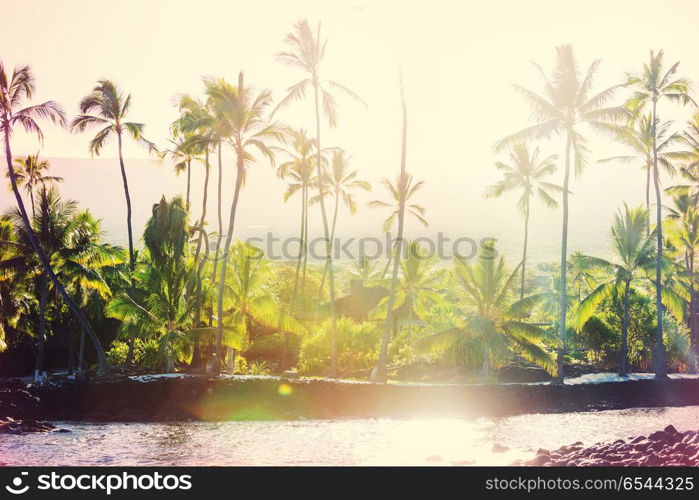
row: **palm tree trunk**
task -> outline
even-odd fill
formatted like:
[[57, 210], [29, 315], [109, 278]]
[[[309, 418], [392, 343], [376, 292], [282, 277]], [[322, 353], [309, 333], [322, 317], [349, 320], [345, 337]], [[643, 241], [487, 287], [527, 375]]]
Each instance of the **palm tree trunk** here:
[[619, 376], [626, 377], [628, 373], [627, 363], [628, 353], [628, 339], [629, 319], [630, 315], [629, 310], [630, 284], [630, 280], [626, 280], [625, 286], [623, 306], [622, 332], [620, 353]]
[[646, 178], [645, 197], [647, 216], [648, 220], [646, 226], [646, 235], [648, 235], [650, 231], [651, 224], [650, 197], [650, 185], [651, 167], [648, 163], [646, 171]]
[[520, 299], [524, 298], [525, 276], [526, 261], [527, 255], [528, 235], [528, 231], [530, 211], [529, 200], [527, 199], [525, 211], [524, 241], [523, 246], [522, 268], [521, 271], [521, 280]]
[[44, 379], [43, 375], [44, 367], [45, 342], [46, 336], [46, 311], [48, 295], [48, 285], [45, 276], [40, 277], [39, 318], [39, 329], [37, 343], [37, 353], [35, 366], [34, 383], [43, 383]]
[[326, 241], [326, 256], [328, 269], [329, 291], [330, 308], [332, 333], [331, 338], [331, 363], [329, 377], [337, 377], [337, 363], [338, 359], [337, 346], [337, 318], [334, 275], [334, 271], [332, 267], [332, 256], [331, 243], [329, 235], [329, 227], [325, 204], [325, 195], [324, 182], [322, 174], [321, 144], [320, 129], [320, 115], [319, 106], [318, 83], [314, 81], [315, 115], [316, 120], [317, 162], [317, 170], [319, 197], [324, 234]]
[[214, 368], [216, 373], [220, 373], [221, 365], [223, 358], [223, 298], [229, 253], [234, 227], [237, 208], [244, 171], [244, 153], [241, 151], [237, 151], [237, 168], [235, 190], [231, 208], [229, 224], [223, 254], [219, 281], [218, 286], [217, 309], [217, 340], [216, 363]]
[[5, 123], [4, 129], [5, 135], [5, 149], [7, 165], [13, 192], [15, 196], [20, 214], [30, 242], [50, 280], [68, 307], [88, 333], [97, 353], [98, 367], [98, 375], [106, 375], [109, 371], [105, 355], [100, 342], [95, 332], [84, 315], [59, 281], [39, 244], [29, 221], [28, 216], [17, 185], [14, 169], [12, 165], [12, 156], [9, 137], [10, 129], [9, 124]]
[[[330, 241], [331, 239], [331, 250], [333, 249], [334, 243], [335, 233], [339, 207], [339, 194], [337, 191], [335, 194], [334, 213], [331, 228]], [[328, 269], [327, 262], [322, 276], [319, 292], [319, 296], [322, 296], [325, 281]]]
[[209, 152], [207, 147], [205, 154], [205, 175], [203, 191], [202, 206], [202, 212], [200, 220], [200, 226], [201, 230], [197, 241], [197, 245], [194, 257], [196, 261], [198, 259], [201, 248], [202, 241], [206, 218], [207, 208], [208, 193], [209, 173], [210, 169], [209, 160]]
[[560, 344], [557, 353], [557, 375], [553, 382], [562, 384], [565, 376], [564, 371], [564, 362], [566, 331], [567, 295], [567, 250], [569, 207], [568, 199], [570, 176], [571, 149], [572, 141], [571, 132], [568, 130], [567, 135], [565, 155], [565, 168], [562, 199], [563, 213], [561, 247], [561, 272], [560, 307], [559, 340]]
[[[296, 265], [294, 279], [294, 284], [290, 300], [289, 310], [293, 315], [300, 277], [301, 268], [304, 252], [305, 254], [304, 243], [304, 210], [305, 200], [302, 191], [301, 202], [301, 221], [299, 245], [299, 252]], [[288, 332], [284, 334], [288, 336]]]
[[32, 212], [32, 216], [34, 219], [36, 215], [35, 210], [35, 205], [34, 194], [33, 189], [30, 189], [29, 194], [30, 192], [30, 197]]
[[85, 371], [85, 365], [84, 361], [85, 357], [85, 330], [81, 325], [80, 332], [79, 351], [78, 356], [78, 360], [77, 371], [80, 375]]
[[[117, 132], [118, 144], [118, 149], [120, 168], [122, 179], [127, 208], [127, 226], [129, 250], [129, 262], [131, 290], [135, 289], [134, 273], [135, 267], [135, 263], [132, 228], [132, 211], [130, 195], [123, 157], [122, 150], [122, 139], [121, 132]], [[130, 366], [130, 363], [133, 357], [133, 352], [134, 348], [133, 339], [130, 339], [126, 360], [126, 366]]]
[[218, 195], [217, 204], [218, 226], [218, 238], [212, 272], [212, 284], [216, 284], [217, 266], [220, 252], [220, 248], [223, 237], [222, 216], [222, 161], [221, 142], [219, 141], [217, 146], [218, 168], [218, 189], [217, 193]]
[[190, 199], [191, 177], [191, 159], [187, 159], [187, 179], [186, 200], [186, 206], [187, 210], [189, 210], [190, 204]]
[[694, 265], [695, 255], [694, 251], [690, 251], [689, 258], [689, 278], [690, 287], [689, 310], [690, 318], [689, 322], [690, 334], [689, 373], [694, 374], [697, 372], [696, 360], [697, 350], [697, 325], [696, 296], [694, 284]]
[[406, 170], [407, 126], [407, 107], [405, 101], [402, 81], [401, 77], [401, 94], [403, 119], [402, 136], [401, 164], [400, 169], [400, 181], [402, 185], [398, 187], [401, 194], [399, 202], [398, 225], [398, 230], [395, 254], [393, 261], [393, 266], [392, 275], [387, 304], [387, 313], [381, 346], [377, 362], [371, 374], [370, 379], [375, 382], [386, 382], [387, 376], [388, 346], [390, 339], [393, 316], [393, 309], [395, 298], [398, 279], [398, 274], [403, 235], [405, 204], [405, 185], [407, 181]]
[[653, 176], [656, 199], [656, 225], [657, 241], [656, 264], [656, 317], [657, 323], [656, 336], [655, 355], [653, 358], [656, 378], [666, 378], [665, 354], [663, 336], [663, 327], [662, 322], [663, 316], [662, 293], [662, 272], [663, 250], [662, 219], [662, 203], [659, 180], [657, 148], [656, 113], [657, 102], [654, 98], [652, 115], [653, 123], [653, 153], [654, 167]]
[[132, 286], [134, 286], [133, 279], [133, 274], [135, 267], [132, 226], [132, 209], [127, 177], [123, 160], [122, 145], [122, 139], [121, 132], [117, 132], [118, 144], [118, 150], [121, 173], [127, 208], [127, 226], [129, 250], [129, 261]]
[[[305, 295], [308, 255], [308, 203], [308, 186], [304, 186], [302, 196], [304, 200], [302, 214], [303, 236], [303, 247], [304, 251], [303, 256], [303, 260], [301, 276], [301, 290], [300, 294], [303, 298]], [[319, 298], [319, 302], [323, 299]]]

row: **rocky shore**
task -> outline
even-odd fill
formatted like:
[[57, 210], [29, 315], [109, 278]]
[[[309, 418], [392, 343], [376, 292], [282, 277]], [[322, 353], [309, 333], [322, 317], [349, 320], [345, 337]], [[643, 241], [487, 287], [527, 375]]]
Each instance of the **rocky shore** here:
[[587, 448], [580, 442], [554, 450], [540, 449], [533, 459], [525, 461], [517, 461], [511, 465], [540, 466], [624, 466], [628, 467], [641, 466], [699, 466], [699, 431], [692, 431], [678, 432], [673, 425], [669, 425], [662, 430], [654, 432], [647, 436], [640, 435], [618, 440], [611, 443], [598, 443]]

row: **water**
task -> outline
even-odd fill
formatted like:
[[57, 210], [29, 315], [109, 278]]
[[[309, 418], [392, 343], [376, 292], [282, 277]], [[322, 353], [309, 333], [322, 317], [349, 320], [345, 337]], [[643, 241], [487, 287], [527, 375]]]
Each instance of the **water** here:
[[[0, 437], [0, 461], [10, 465], [115, 465], [128, 466], [245, 465], [430, 465], [472, 460], [478, 465], [507, 465], [516, 459], [530, 457], [541, 447], [551, 449], [582, 440], [586, 445], [653, 432], [672, 422], [680, 431], [699, 428], [699, 406], [678, 408], [641, 408], [622, 410], [560, 414], [536, 414], [494, 419], [463, 420], [459, 419], [424, 419], [402, 420], [380, 419], [233, 422], [143, 423], [56, 423], [72, 432]], [[507, 453], [495, 454], [490, 450], [495, 442], [512, 448]]]

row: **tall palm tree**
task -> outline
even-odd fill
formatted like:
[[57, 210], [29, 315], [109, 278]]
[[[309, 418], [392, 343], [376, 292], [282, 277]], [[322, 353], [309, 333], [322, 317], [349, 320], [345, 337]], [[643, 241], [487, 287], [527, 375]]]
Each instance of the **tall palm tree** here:
[[224, 327], [223, 304], [230, 249], [241, 188], [245, 181], [246, 171], [255, 161], [255, 151], [261, 154], [274, 164], [274, 154], [270, 147], [270, 143], [276, 141], [283, 142], [285, 139], [282, 126], [278, 123], [268, 121], [267, 111], [272, 102], [271, 92], [267, 90], [256, 92], [245, 84], [242, 70], [238, 78], [237, 87], [227, 83], [208, 89], [208, 97], [216, 108], [225, 115], [231, 126], [229, 142], [236, 154], [236, 179], [225, 243], [222, 255], [222, 262], [218, 286], [217, 309], [218, 316], [217, 321], [218, 328], [217, 341], [217, 369], [220, 369], [222, 358], [223, 332]]
[[35, 202], [34, 198], [35, 188], [40, 185], [45, 185], [64, 181], [62, 177], [46, 175], [42, 172], [48, 172], [50, 166], [48, 160], [39, 160], [39, 152], [35, 155], [29, 155], [25, 158], [15, 159], [16, 166], [15, 170], [15, 174], [18, 186], [24, 185], [31, 201], [32, 215], [35, 216]]
[[449, 352], [461, 362], [466, 361], [474, 364], [481, 363], [480, 380], [486, 381], [489, 374], [489, 368], [492, 362], [505, 359], [514, 352], [530, 362], [538, 365], [555, 374], [556, 364], [546, 349], [546, 332], [538, 326], [524, 322], [509, 313], [508, 306], [519, 271], [519, 265], [512, 271], [508, 271], [503, 257], [496, 259], [493, 247], [486, 247], [474, 264], [462, 259], [454, 259], [454, 274], [458, 284], [458, 311], [454, 326], [425, 337], [421, 342], [423, 348]]
[[[595, 94], [591, 94], [595, 75], [601, 60], [594, 60], [582, 79], [571, 45], [564, 45], [556, 48], [557, 56], [552, 77], [548, 77], [538, 64], [534, 64], [543, 79], [543, 92], [540, 94], [515, 85], [516, 89], [530, 105], [535, 124], [501, 140], [496, 146], [496, 150], [502, 150], [525, 141], [546, 138], [555, 135], [565, 137], [565, 165], [562, 189], [562, 209], [563, 213], [561, 243], [561, 269], [562, 291], [567, 289], [567, 269], [569, 205], [568, 201], [571, 169], [571, 164], [575, 164], [575, 173], [580, 174], [585, 165], [587, 149], [586, 141], [581, 132], [581, 126], [586, 125], [600, 132], [607, 132], [615, 130], [614, 124], [627, 118], [628, 114], [622, 107], [604, 107], [613, 96], [619, 86], [613, 86]], [[556, 383], [562, 383], [564, 376], [563, 366], [565, 349], [567, 298], [567, 293], [562, 293], [559, 323], [560, 346], [557, 358], [558, 365]]]
[[[367, 181], [362, 180], [358, 178], [359, 172], [356, 170], [350, 170], [350, 159], [341, 148], [334, 148], [328, 171], [324, 172], [324, 177], [323, 181], [334, 198], [334, 207], [330, 234], [331, 248], [334, 242], [338, 216], [341, 200], [352, 215], [356, 214], [357, 208], [357, 204], [352, 191], [356, 190], [371, 191], [371, 184]], [[328, 270], [326, 261], [326, 267], [325, 267], [319, 291], [319, 296], [322, 296], [323, 287]], [[319, 202], [319, 196], [316, 196], [310, 201], [315, 202]]]
[[177, 176], [186, 171], [186, 194], [185, 203], [188, 210], [190, 203], [191, 181], [191, 167], [192, 161], [196, 160], [200, 153], [188, 136], [176, 130], [174, 127], [177, 123], [176, 121], [171, 128], [172, 139], [169, 140], [172, 147], [162, 152], [162, 157], [169, 156], [175, 161], [174, 169]]
[[89, 144], [89, 150], [92, 155], [99, 156], [106, 143], [115, 134], [117, 138], [117, 149], [125, 198], [127, 207], [127, 224], [130, 272], [133, 273], [135, 266], [135, 259], [132, 228], [132, 211], [131, 200], [122, 149], [124, 134], [128, 134], [137, 142], [147, 147], [150, 152], [157, 152], [155, 145], [143, 137], [144, 123], [126, 121], [131, 103], [131, 94], [123, 94], [111, 80], [100, 80], [90, 93], [82, 99], [79, 105], [80, 113], [71, 121], [71, 129], [75, 132], [84, 132], [87, 128], [101, 127]]
[[660, 182], [658, 144], [659, 140], [658, 119], [658, 103], [662, 100], [676, 101], [685, 104], [694, 102], [689, 95], [689, 79], [675, 76], [680, 62], [673, 65], [665, 71], [663, 59], [665, 54], [661, 50], [656, 53], [651, 50], [649, 63], [645, 64], [641, 73], [629, 75], [627, 85], [633, 89], [633, 94], [626, 104], [628, 108], [638, 112], [648, 107], [651, 107], [653, 167], [653, 180], [656, 198], [656, 234], [657, 238], [656, 253], [656, 309], [657, 319], [656, 342], [653, 359], [656, 377], [661, 378], [666, 377], [665, 352], [663, 336], [662, 274], [663, 256], [662, 205]]
[[35, 82], [31, 67], [23, 66], [15, 69], [9, 79], [2, 61], [0, 61], [0, 132], [4, 137], [5, 153], [9, 177], [21, 217], [31, 246], [36, 253], [49, 278], [65, 302], [87, 332], [97, 353], [98, 363], [98, 375], [106, 375], [108, 371], [108, 365], [100, 342], [94, 330], [83, 313], [69, 295], [58, 279], [38, 242], [34, 233], [20, 194], [14, 169], [10, 140], [14, 127], [18, 125], [23, 127], [26, 132], [34, 134], [42, 141], [43, 135], [37, 119], [48, 119], [65, 127], [65, 114], [59, 105], [53, 101], [47, 101], [41, 104], [22, 107], [23, 101], [31, 98], [35, 87]]
[[281, 63], [297, 68], [307, 74], [306, 78], [291, 86], [286, 97], [277, 105], [276, 110], [295, 100], [303, 99], [309, 87], [312, 87], [315, 116], [317, 169], [319, 201], [326, 244], [326, 254], [328, 273], [332, 332], [332, 350], [330, 376], [334, 377], [337, 373], [337, 314], [335, 300], [335, 286], [329, 226], [325, 203], [325, 187], [322, 175], [321, 121], [320, 116], [321, 98], [323, 112], [330, 127], [334, 127], [337, 123], [336, 99], [330, 90], [337, 90], [352, 98], [363, 102], [354, 92], [336, 81], [322, 79], [320, 74], [321, 64], [325, 56], [326, 40], [321, 42], [321, 26], [319, 22], [315, 35], [306, 18], [295, 22], [294, 32], [288, 34], [283, 41], [289, 46], [288, 50], [278, 54], [277, 58]]
[[558, 202], [550, 195], [549, 191], [561, 192], [561, 187], [543, 180], [556, 170], [557, 155], [552, 155], [539, 160], [539, 147], [530, 154], [527, 145], [523, 143], [515, 146], [510, 153], [511, 164], [496, 162], [496, 168], [504, 172], [504, 178], [496, 184], [487, 188], [486, 197], [498, 197], [512, 190], [521, 190], [522, 194], [518, 201], [517, 206], [524, 218], [524, 232], [523, 253], [521, 271], [520, 299], [524, 297], [525, 277], [527, 254], [528, 234], [531, 204], [531, 197], [535, 196], [544, 202], [548, 208], [557, 208]]
[[584, 298], [579, 305], [576, 323], [579, 328], [590, 318], [601, 301], [609, 297], [621, 297], [623, 310], [619, 370], [619, 376], [625, 377], [628, 373], [628, 336], [630, 316], [629, 311], [629, 300], [633, 281], [647, 278], [641, 272], [649, 269], [653, 265], [655, 254], [654, 243], [655, 235], [646, 231], [648, 220], [647, 211], [641, 207], [633, 209], [625, 205], [624, 210], [616, 215], [612, 229], [613, 248], [618, 261], [614, 262], [598, 257], [584, 256], [580, 258], [588, 264], [611, 274], [611, 278], [601, 283]]
[[[616, 139], [633, 153], [629, 155], [618, 155], [600, 160], [600, 163], [615, 161], [627, 163], [639, 163], [646, 172], [645, 200], [647, 213], [650, 217], [650, 182], [654, 164], [653, 155], [654, 130], [652, 116], [648, 114], [637, 113], [630, 126], [619, 127]], [[671, 131], [672, 122], [667, 121], [659, 124], [657, 132], [657, 143], [658, 162], [668, 174], [675, 175], [675, 169], [673, 162], [684, 157], [684, 153], [674, 148], [682, 142], [681, 134]], [[650, 231], [650, 218], [647, 227], [647, 231]]]
[[[391, 194], [395, 205], [395, 211], [384, 221], [384, 229], [386, 233], [396, 219], [398, 224], [394, 261], [387, 304], [387, 314], [377, 363], [371, 373], [370, 377], [372, 381], [381, 382], [386, 382], [387, 376], [388, 347], [393, 319], [393, 309], [398, 281], [400, 255], [403, 242], [403, 235], [406, 210], [426, 227], [428, 223], [424, 217], [424, 208], [414, 203], [408, 204], [411, 197], [415, 195], [423, 186], [423, 181], [413, 184], [413, 177], [406, 172], [407, 140], [407, 130], [408, 116], [402, 77], [402, 72], [399, 78], [402, 109], [402, 135], [400, 173], [394, 186], [386, 178], [383, 182]], [[374, 201], [369, 205], [379, 207], [391, 207], [391, 204], [379, 201]], [[392, 249], [388, 247], [389, 257], [389, 264], [392, 253]]]

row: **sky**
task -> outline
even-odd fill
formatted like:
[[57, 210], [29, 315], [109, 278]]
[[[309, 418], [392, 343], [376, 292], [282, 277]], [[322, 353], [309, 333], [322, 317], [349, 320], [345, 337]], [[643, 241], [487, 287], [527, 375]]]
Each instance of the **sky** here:
[[[146, 124], [146, 137], [165, 146], [170, 123], [177, 117], [172, 98], [181, 93], [201, 94], [203, 76], [220, 76], [234, 82], [240, 69], [255, 88], [270, 88], [277, 101], [302, 74], [274, 60], [284, 46], [282, 40], [297, 19], [307, 18], [314, 27], [321, 20], [323, 36], [329, 39], [323, 74], [352, 88], [368, 105], [340, 98], [338, 128], [321, 132], [325, 146], [340, 146], [352, 155], [352, 165], [375, 186], [374, 193], [359, 196], [360, 210], [354, 218], [344, 214], [337, 232], [348, 235], [376, 235], [385, 213], [365, 206], [369, 200], [386, 197], [379, 183], [384, 176], [394, 178], [399, 170], [401, 122], [398, 76], [402, 68], [409, 116], [407, 169], [426, 184], [418, 200], [426, 208], [431, 227], [426, 231], [409, 221], [408, 234], [445, 232], [453, 236], [498, 237], [505, 248], [514, 252], [521, 243], [521, 218], [514, 208], [515, 196], [484, 201], [483, 190], [499, 178], [492, 164], [503, 157], [494, 153], [493, 144], [500, 138], [529, 124], [529, 111], [511, 84], [539, 90], [540, 82], [531, 60], [550, 70], [557, 45], [572, 43], [582, 71], [595, 59], [603, 59], [594, 87], [599, 90], [622, 82], [627, 72], [640, 70], [651, 49], [664, 48], [668, 62], [681, 61], [680, 73], [699, 80], [699, 61], [696, 57], [696, 22], [699, 6], [691, 0], [671, 0], [659, 5], [641, 0], [531, 1], [304, 1], [227, 2], [210, 0], [133, 2], [53, 1], [12, 2], [1, 0], [0, 42], [6, 67], [30, 63], [38, 80], [35, 101], [56, 99], [72, 117], [79, 101], [99, 79], [110, 78], [132, 96], [131, 119]], [[91, 160], [86, 146], [91, 134], [72, 134], [47, 124], [43, 146], [19, 131], [12, 139], [15, 157], [41, 150], [44, 157], [53, 158], [57, 174], [65, 177], [63, 193], [77, 199], [104, 219], [105, 230], [118, 242], [125, 243], [124, 210], [113, 143], [98, 160]], [[600, 165], [594, 160], [625, 152], [617, 145], [590, 134], [592, 154], [589, 169], [572, 184], [571, 248], [603, 252], [612, 218], [624, 200], [637, 205], [643, 200], [644, 173], [634, 165]], [[270, 230], [284, 235], [296, 233], [298, 209], [293, 200], [286, 204], [280, 199], [285, 186], [262, 160], [254, 168], [242, 197], [239, 236]], [[126, 144], [127, 167], [136, 193], [135, 226], [140, 229], [158, 196], [183, 192], [184, 179], [174, 177], [168, 164], [156, 165], [138, 145]], [[542, 259], [555, 259], [561, 214], [536, 204], [532, 216], [532, 250]], [[284, 110], [278, 117], [293, 127], [313, 128], [312, 102], [306, 99]], [[233, 186], [232, 154], [224, 153], [224, 203], [228, 203]], [[691, 111], [668, 104], [660, 113], [683, 124]], [[543, 154], [562, 154], [563, 142], [554, 138], [539, 144]], [[196, 171], [192, 182], [197, 206], [202, 176]], [[0, 192], [0, 208], [6, 209], [11, 201], [6, 192]], [[550, 180], [561, 183], [561, 168]], [[311, 221], [318, 232], [319, 217]]]

